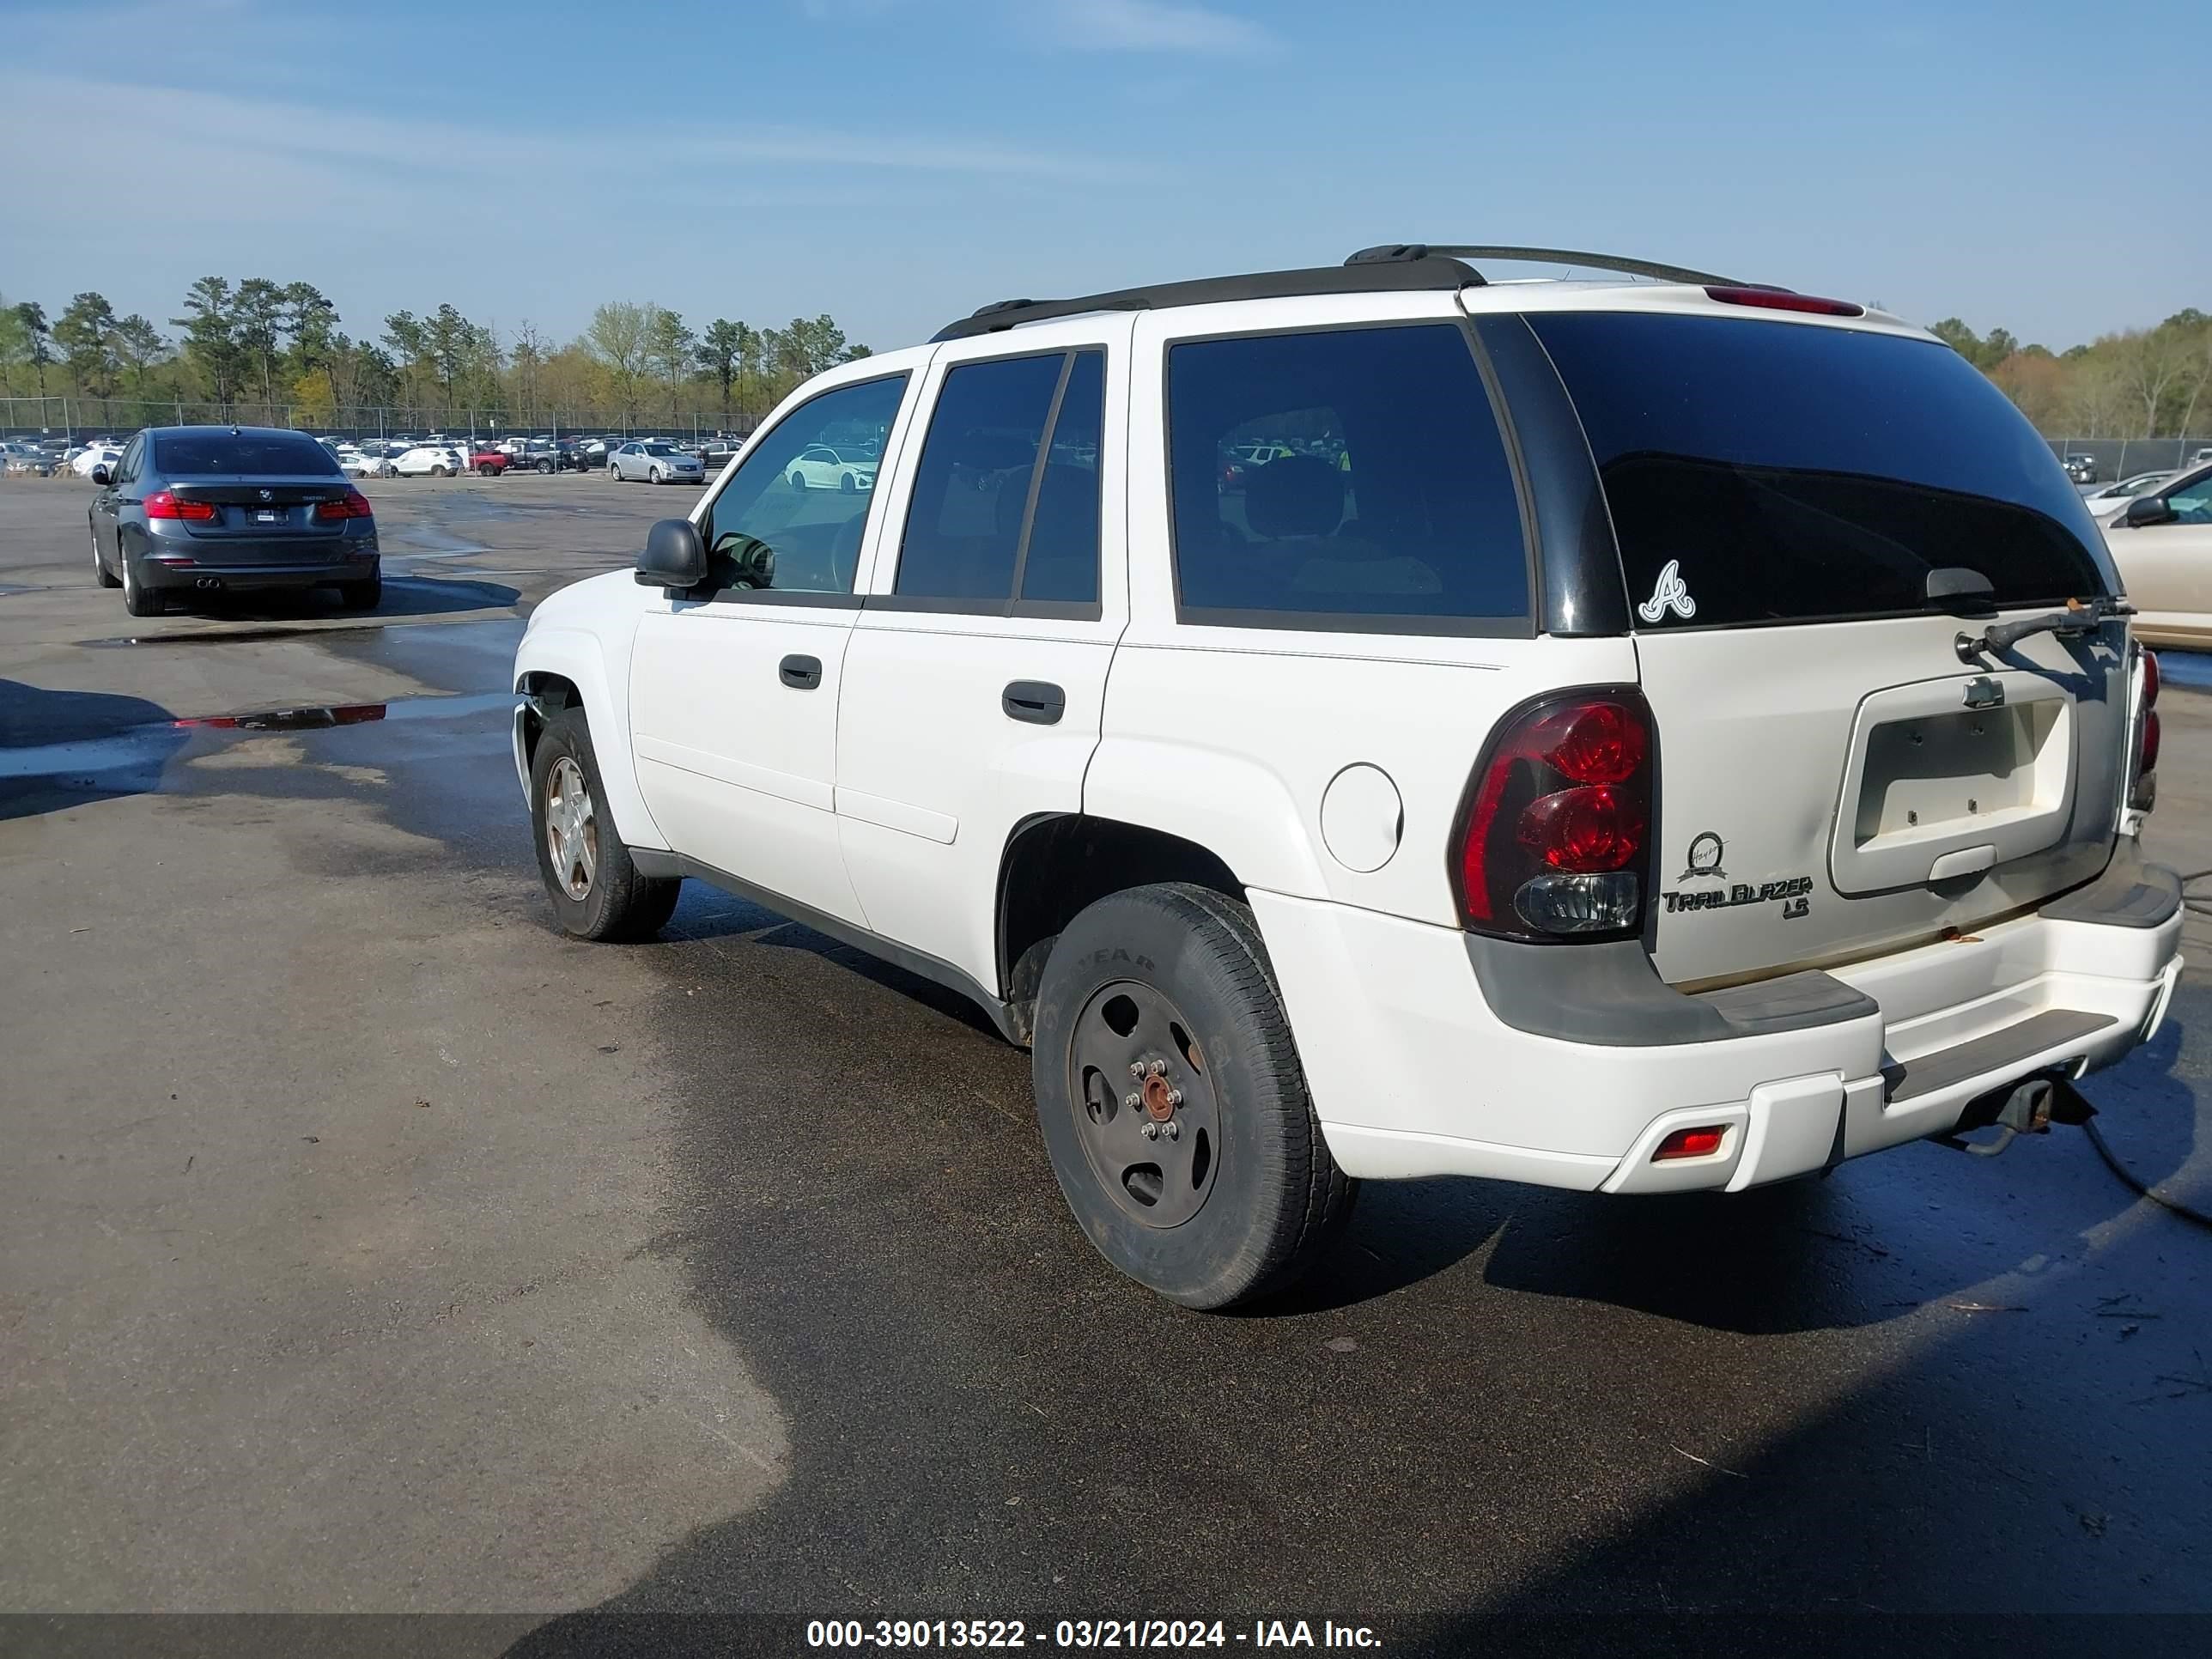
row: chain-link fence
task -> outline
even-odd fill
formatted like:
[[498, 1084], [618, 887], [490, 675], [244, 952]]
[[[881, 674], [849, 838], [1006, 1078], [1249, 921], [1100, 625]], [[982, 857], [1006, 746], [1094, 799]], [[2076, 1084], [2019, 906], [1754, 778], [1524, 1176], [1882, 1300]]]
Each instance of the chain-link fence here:
[[0, 437], [58, 437], [74, 441], [94, 438], [124, 438], [146, 426], [223, 424], [291, 428], [325, 436], [349, 439], [405, 437], [604, 434], [682, 437], [739, 436], [750, 433], [765, 411], [739, 407], [619, 413], [549, 405], [533, 409], [378, 406], [331, 407], [122, 398], [19, 397], [0, 398]]
[[2050, 439], [2052, 451], [2063, 459], [2086, 457], [2094, 465], [2096, 482], [2109, 483], [2156, 471], [2172, 471], [2212, 460], [2212, 434], [2194, 437], [2140, 439]]

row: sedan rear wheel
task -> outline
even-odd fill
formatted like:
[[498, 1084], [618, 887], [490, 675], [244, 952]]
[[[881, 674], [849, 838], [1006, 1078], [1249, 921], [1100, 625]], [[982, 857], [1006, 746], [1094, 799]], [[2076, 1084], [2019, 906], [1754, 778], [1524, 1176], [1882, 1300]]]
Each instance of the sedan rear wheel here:
[[167, 608], [166, 600], [158, 592], [149, 589], [138, 580], [127, 553], [119, 553], [118, 561], [121, 569], [120, 583], [127, 613], [134, 617], [151, 617], [163, 614]]

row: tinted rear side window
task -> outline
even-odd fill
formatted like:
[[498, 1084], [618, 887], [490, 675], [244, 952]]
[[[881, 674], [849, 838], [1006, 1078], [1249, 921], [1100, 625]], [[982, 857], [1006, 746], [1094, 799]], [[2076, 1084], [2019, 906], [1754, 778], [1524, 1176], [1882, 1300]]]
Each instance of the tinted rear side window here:
[[1529, 583], [1518, 500], [1499, 431], [1468, 340], [1458, 326], [1441, 323], [1260, 336], [1174, 344], [1168, 356], [1168, 404], [1176, 573], [1182, 617], [1188, 622], [1247, 626], [1390, 629], [1432, 632], [1524, 631]]
[[1938, 343], [1857, 331], [1754, 320], [1625, 313], [1553, 313], [1529, 316], [1577, 408], [1604, 483], [1632, 605], [1644, 627], [1726, 626], [1925, 612], [1929, 571], [1962, 566], [1988, 577], [2002, 606], [2039, 605], [2109, 592], [2116, 586], [2095, 526], [2045, 442], [1999, 391], [1955, 353]]
[[331, 453], [308, 437], [278, 434], [159, 434], [155, 441], [155, 471], [173, 479], [198, 476], [258, 475], [330, 476], [340, 474], [338, 463]]

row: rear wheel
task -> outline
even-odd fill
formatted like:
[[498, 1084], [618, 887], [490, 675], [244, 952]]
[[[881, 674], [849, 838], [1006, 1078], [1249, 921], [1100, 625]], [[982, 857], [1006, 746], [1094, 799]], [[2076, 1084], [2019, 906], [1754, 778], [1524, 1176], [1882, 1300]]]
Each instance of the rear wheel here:
[[580, 710], [565, 709], [553, 715], [540, 738], [532, 762], [532, 817], [542, 878], [561, 927], [576, 937], [598, 941], [640, 939], [656, 933], [672, 916], [681, 886], [675, 878], [647, 878], [638, 872], [607, 811], [586, 721]]
[[1246, 907], [1213, 890], [1176, 883], [1113, 894], [1085, 909], [1054, 943], [1040, 985], [1031, 1063], [1044, 1143], [1063, 1193], [1087, 1237], [1121, 1272], [1187, 1306], [1218, 1309], [1284, 1289], [1304, 1273], [1347, 1220], [1358, 1188], [1334, 1164], [1319, 1128], [1265, 949]]
[[337, 590], [341, 603], [347, 610], [365, 611], [373, 609], [380, 602], [382, 586], [380, 574], [364, 581], [339, 584]]
[[91, 532], [92, 556], [99, 585], [105, 588], [112, 588], [120, 585], [120, 578], [111, 573], [100, 550], [95, 530]]
[[550, 460], [541, 460], [537, 466], [537, 471], [542, 475], [551, 475], [556, 471], [556, 464]]
[[444, 465], [441, 465], [433, 466], [431, 470], [431, 476], [437, 477], [444, 477], [452, 476], [452, 470]]
[[120, 584], [127, 613], [134, 617], [151, 617], [163, 614], [167, 609], [166, 599], [160, 592], [149, 587], [138, 580], [127, 552], [119, 553]]
[[495, 475], [498, 470], [488, 464], [478, 466], [478, 476], [488, 478]]

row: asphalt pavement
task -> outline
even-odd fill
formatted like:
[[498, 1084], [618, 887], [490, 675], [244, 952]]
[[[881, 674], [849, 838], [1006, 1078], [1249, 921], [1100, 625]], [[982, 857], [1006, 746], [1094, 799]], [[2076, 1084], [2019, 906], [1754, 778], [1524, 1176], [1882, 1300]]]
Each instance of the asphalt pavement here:
[[[1811, 1620], [1825, 1628], [1911, 1613], [1919, 1646], [2009, 1630], [2009, 1645], [2156, 1650], [2212, 1626], [2117, 1617], [2212, 1612], [2212, 1237], [2129, 1188], [2073, 1129], [1981, 1159], [1925, 1144], [1847, 1165], [1828, 1179], [1723, 1200], [1623, 1200], [1455, 1181], [1367, 1188], [1345, 1244], [1291, 1301], [1231, 1318], [1177, 1310], [1111, 1273], [1066, 1216], [1036, 1134], [1025, 1060], [955, 997], [696, 883], [665, 939], [633, 948], [581, 945], [551, 928], [507, 749], [505, 671], [527, 607], [567, 580], [618, 564], [696, 492], [567, 477], [371, 483], [388, 562], [382, 607], [350, 616], [327, 596], [135, 621], [94, 580], [79, 484], [0, 480], [0, 1613], [481, 1613], [438, 1627], [455, 1652], [645, 1650], [659, 1620], [771, 1613], [805, 1619], [1224, 1619], [1230, 1642], [1268, 1618], [1371, 1626], [1396, 1651], [1497, 1647], [1504, 1632], [1650, 1630], [1671, 1615]], [[2086, 1085], [2112, 1149], [2140, 1180], [2212, 1209], [2212, 1005], [2193, 969], [2154, 1044]], [[2212, 697], [2176, 684], [2149, 850], [2212, 885]], [[2193, 903], [2185, 948], [2212, 962], [2212, 921]]]

